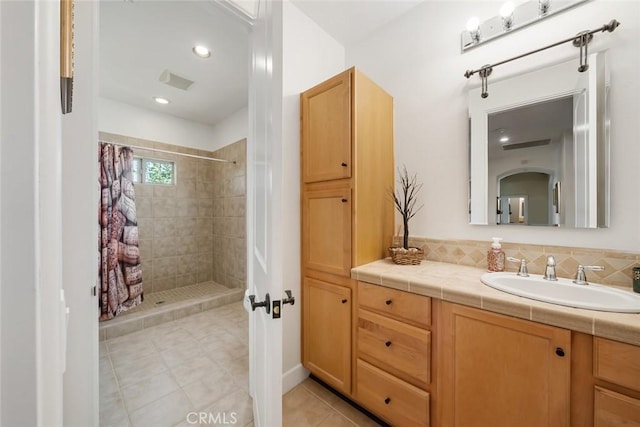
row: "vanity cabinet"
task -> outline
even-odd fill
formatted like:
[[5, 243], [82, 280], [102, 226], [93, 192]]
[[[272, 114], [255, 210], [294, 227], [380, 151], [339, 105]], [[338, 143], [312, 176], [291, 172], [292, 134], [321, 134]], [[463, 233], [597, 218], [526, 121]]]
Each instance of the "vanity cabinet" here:
[[393, 141], [393, 98], [354, 67], [300, 94], [301, 96], [301, 216], [302, 352], [303, 365], [319, 378], [349, 397], [353, 397], [352, 385], [355, 374], [354, 333], [355, 304], [352, 297], [356, 291], [356, 281], [350, 278], [351, 268], [385, 257], [393, 237], [394, 209], [388, 191], [394, 184]]
[[593, 374], [595, 378], [594, 397], [594, 427], [640, 426], [640, 347], [603, 338], [595, 337], [593, 341]]
[[455, 304], [443, 302], [438, 332], [441, 336], [439, 392], [441, 426], [568, 426], [570, 421], [571, 353], [571, 331]]
[[430, 398], [429, 393], [431, 382], [431, 298], [358, 282], [357, 349], [356, 398], [359, 403], [393, 425], [404, 426], [430, 426]]

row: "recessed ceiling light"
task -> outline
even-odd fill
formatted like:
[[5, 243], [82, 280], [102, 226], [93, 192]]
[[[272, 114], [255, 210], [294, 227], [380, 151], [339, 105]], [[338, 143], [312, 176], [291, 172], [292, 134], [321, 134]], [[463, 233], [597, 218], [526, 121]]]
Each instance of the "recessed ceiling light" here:
[[509, 137], [503, 136], [505, 137], [502, 137], [498, 140], [501, 142], [507, 142], [509, 141]]
[[171, 102], [167, 99], [162, 97], [154, 97], [154, 99], [156, 103], [165, 105], [170, 103]]
[[211, 56], [211, 52], [206, 46], [202, 45], [195, 45], [192, 50], [195, 55], [202, 58], [208, 58]]

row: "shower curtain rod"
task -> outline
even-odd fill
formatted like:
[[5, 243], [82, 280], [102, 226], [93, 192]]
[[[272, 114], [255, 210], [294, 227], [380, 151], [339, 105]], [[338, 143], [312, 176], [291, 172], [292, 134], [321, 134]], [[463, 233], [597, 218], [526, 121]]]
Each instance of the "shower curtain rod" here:
[[113, 145], [117, 145], [122, 147], [126, 147], [164, 153], [188, 157], [201, 159], [214, 161], [226, 163], [231, 163], [236, 164], [236, 161], [230, 160], [220, 159], [216, 158], [190, 154], [177, 152], [173, 151], [159, 149], [140, 146], [110, 142], [102, 141], [98, 142], [105, 142]]

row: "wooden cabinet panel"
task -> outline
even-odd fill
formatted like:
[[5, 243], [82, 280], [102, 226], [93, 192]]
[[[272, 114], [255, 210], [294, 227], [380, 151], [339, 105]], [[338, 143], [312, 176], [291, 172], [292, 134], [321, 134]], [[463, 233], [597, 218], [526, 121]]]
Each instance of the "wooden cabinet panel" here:
[[371, 363], [378, 367], [419, 387], [426, 388], [430, 382], [431, 332], [363, 310], [359, 310], [358, 319], [358, 336], [357, 340], [358, 352], [358, 357]]
[[632, 426], [640, 427], [640, 400], [636, 399], [596, 386], [595, 388], [594, 409], [594, 427], [630, 427]]
[[309, 268], [347, 277], [350, 277], [351, 261], [351, 193], [349, 185], [345, 185], [321, 187], [303, 194], [302, 225], [302, 246], [303, 266]]
[[351, 388], [351, 289], [310, 278], [304, 278], [303, 283], [303, 364], [312, 372], [328, 384], [340, 391], [350, 394]]
[[351, 106], [351, 83], [352, 71], [349, 70], [301, 94], [301, 142], [303, 182], [307, 183], [351, 177], [351, 155], [351, 123], [352, 119]]
[[594, 376], [601, 379], [638, 391], [640, 391], [640, 347], [599, 337], [594, 338]]
[[362, 360], [358, 359], [357, 364], [357, 398], [365, 406], [393, 425], [405, 427], [424, 427], [430, 425], [429, 408], [429, 394], [373, 366]]
[[442, 374], [439, 399], [441, 403], [443, 426], [517, 426], [522, 427], [569, 426], [571, 337], [570, 331], [449, 303], [443, 303], [441, 323], [442, 345], [439, 349], [439, 368]]
[[358, 282], [358, 302], [359, 306], [372, 310], [410, 324], [425, 328], [429, 327], [431, 323], [431, 299], [428, 297], [392, 289], [381, 286], [368, 284], [363, 282]]

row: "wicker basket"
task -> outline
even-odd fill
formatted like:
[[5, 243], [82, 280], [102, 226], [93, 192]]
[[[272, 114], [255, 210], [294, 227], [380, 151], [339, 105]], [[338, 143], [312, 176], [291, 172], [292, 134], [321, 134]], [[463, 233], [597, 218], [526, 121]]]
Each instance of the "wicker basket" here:
[[413, 248], [405, 249], [401, 247], [389, 247], [388, 250], [391, 257], [394, 263], [404, 265], [419, 265], [423, 258], [424, 254], [424, 250], [420, 248]]

